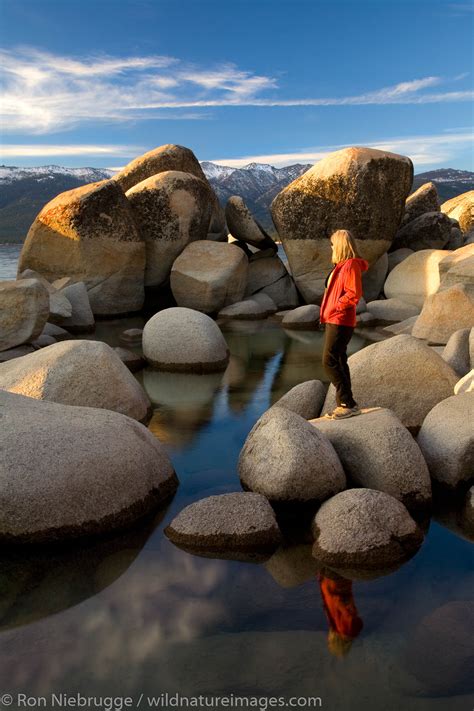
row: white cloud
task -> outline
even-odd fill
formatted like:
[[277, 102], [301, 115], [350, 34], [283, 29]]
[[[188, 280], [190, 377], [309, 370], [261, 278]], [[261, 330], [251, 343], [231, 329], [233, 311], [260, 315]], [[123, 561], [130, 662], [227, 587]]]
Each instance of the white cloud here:
[[44, 157], [67, 156], [100, 156], [104, 155], [123, 156], [127, 156], [131, 157], [139, 153], [143, 152], [143, 148], [134, 146], [114, 145], [97, 145], [77, 144], [71, 145], [31, 144], [10, 144], [1, 146], [0, 155], [6, 158], [17, 157]]
[[[428, 136], [421, 136], [399, 137], [382, 140], [369, 140], [356, 144], [409, 156], [416, 166], [438, 165], [450, 160], [457, 151], [472, 148], [474, 142], [472, 130], [462, 133], [446, 133]], [[224, 158], [212, 159], [214, 163], [238, 168], [252, 162], [265, 163], [278, 167], [299, 163], [315, 163], [330, 153], [355, 144], [340, 144], [287, 153], [248, 155], [239, 158], [229, 159]]]
[[[469, 101], [473, 96], [472, 90], [429, 92], [431, 88], [445, 84], [448, 80], [433, 76], [415, 79], [352, 96], [283, 99], [278, 96], [278, 87], [275, 78], [243, 70], [229, 63], [209, 68], [187, 64], [176, 58], [165, 56], [125, 57], [91, 56], [80, 59], [56, 55], [29, 47], [0, 51], [1, 81], [3, 94], [0, 118], [4, 132], [41, 134], [70, 129], [86, 122], [119, 122], [149, 119], [166, 119], [201, 120], [209, 117], [202, 108], [243, 106], [274, 107], [416, 104]], [[464, 73], [448, 81], [466, 78]], [[195, 109], [191, 114], [183, 109]]]

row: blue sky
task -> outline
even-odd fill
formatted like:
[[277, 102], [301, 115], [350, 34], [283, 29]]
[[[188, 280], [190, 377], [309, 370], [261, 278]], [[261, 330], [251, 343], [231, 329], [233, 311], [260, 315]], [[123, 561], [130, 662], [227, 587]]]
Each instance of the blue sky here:
[[473, 170], [473, 3], [442, 0], [91, 0], [0, 0], [2, 98], [2, 162], [9, 165], [121, 166], [140, 153], [167, 142], [191, 147], [199, 159], [239, 166], [254, 160], [279, 166], [299, 162], [314, 162], [329, 152], [348, 145], [368, 145], [408, 155], [414, 160], [416, 173], [444, 166]]

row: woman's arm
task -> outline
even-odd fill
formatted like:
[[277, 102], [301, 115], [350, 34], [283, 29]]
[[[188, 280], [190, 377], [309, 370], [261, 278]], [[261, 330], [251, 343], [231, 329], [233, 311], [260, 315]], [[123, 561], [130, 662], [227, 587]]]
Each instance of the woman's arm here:
[[350, 306], [356, 306], [362, 295], [362, 282], [360, 265], [353, 261], [351, 264], [344, 269], [344, 276], [343, 293], [337, 302], [337, 307], [343, 309], [344, 309]]

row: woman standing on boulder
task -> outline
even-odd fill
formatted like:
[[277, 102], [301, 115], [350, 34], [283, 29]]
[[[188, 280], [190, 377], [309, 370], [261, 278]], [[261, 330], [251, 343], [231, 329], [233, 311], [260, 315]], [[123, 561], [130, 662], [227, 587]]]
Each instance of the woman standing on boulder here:
[[347, 346], [352, 336], [356, 323], [356, 306], [362, 295], [362, 283], [361, 272], [367, 270], [369, 266], [367, 261], [359, 257], [354, 238], [348, 230], [337, 230], [330, 238], [332, 249], [332, 261], [334, 265], [325, 282], [325, 290], [320, 309], [320, 323], [325, 325], [325, 335], [323, 355], [323, 365], [336, 390], [336, 407], [328, 416], [334, 419], [341, 419], [360, 414], [360, 410], [353, 397], [349, 368], [347, 362]]

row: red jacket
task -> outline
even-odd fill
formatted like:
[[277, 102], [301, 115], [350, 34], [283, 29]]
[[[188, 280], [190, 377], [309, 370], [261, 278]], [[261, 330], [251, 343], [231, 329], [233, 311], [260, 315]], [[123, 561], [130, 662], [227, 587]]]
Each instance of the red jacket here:
[[356, 323], [356, 306], [362, 295], [362, 281], [361, 272], [369, 269], [369, 263], [363, 258], [351, 258], [336, 264], [333, 270], [329, 285], [325, 290], [320, 309], [320, 323], [330, 323], [355, 327]]

